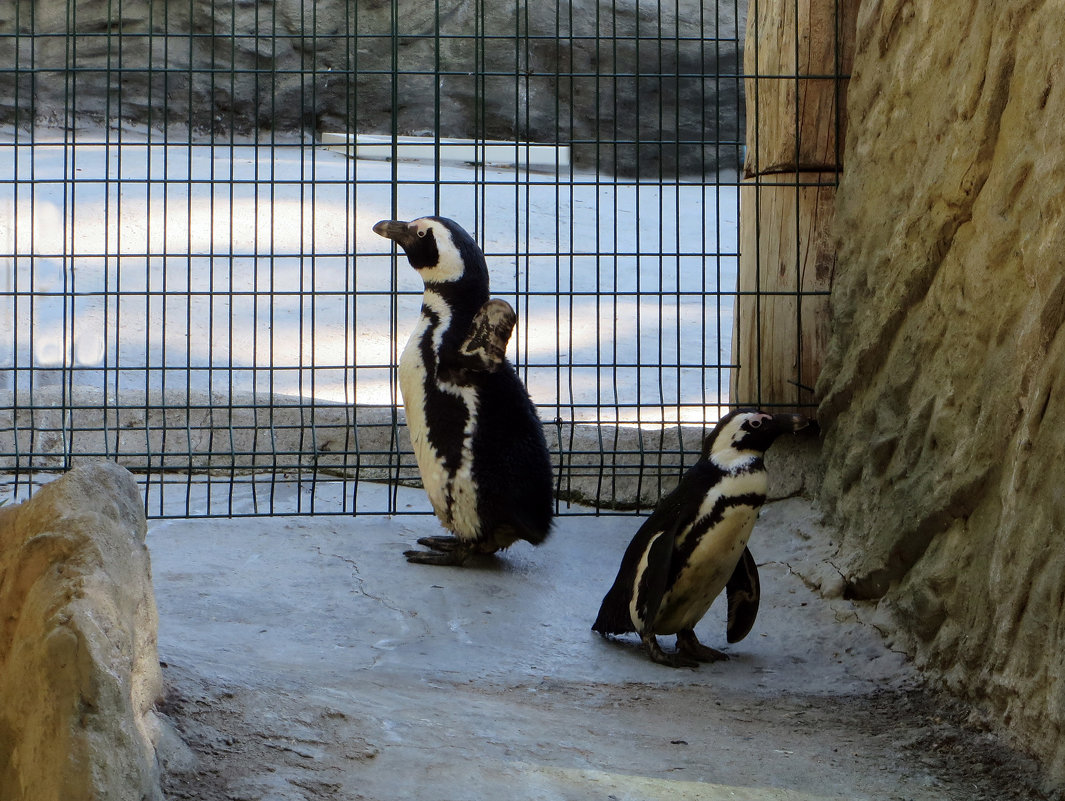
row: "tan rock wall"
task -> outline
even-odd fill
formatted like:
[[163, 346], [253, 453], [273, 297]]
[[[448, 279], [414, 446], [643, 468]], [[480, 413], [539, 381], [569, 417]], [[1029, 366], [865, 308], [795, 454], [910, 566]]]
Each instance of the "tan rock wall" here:
[[157, 618], [145, 540], [145, 517], [135, 482], [125, 469], [106, 463], [78, 468], [43, 489], [23, 505], [0, 509], [0, 797], [5, 801], [139, 801], [161, 798], [156, 744], [165, 731], [153, 710], [163, 688], [156, 646]]
[[901, 625], [900, 642], [951, 689], [986, 706], [1065, 781], [1065, 251], [1065, 5], [1050, 2], [922, 3], [894, 0], [861, 5], [843, 176], [837, 198], [838, 265], [833, 293], [833, 336], [819, 386], [825, 441], [822, 504], [842, 530], [840, 564], [854, 597], [876, 599]]

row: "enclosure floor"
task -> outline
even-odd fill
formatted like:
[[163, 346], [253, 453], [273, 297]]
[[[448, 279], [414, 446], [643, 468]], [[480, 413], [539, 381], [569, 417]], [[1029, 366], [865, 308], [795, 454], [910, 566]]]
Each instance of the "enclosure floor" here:
[[[589, 628], [639, 519], [632, 517], [561, 517], [552, 538], [538, 550], [523, 543], [501, 557], [458, 569], [408, 565], [401, 554], [417, 537], [438, 532], [434, 518], [422, 516], [160, 521], [148, 532], [160, 617], [160, 654], [168, 687], [166, 710], [193, 751], [169, 763], [164, 785], [169, 799], [276, 801], [295, 799], [466, 801], [509, 799], [698, 799], [966, 801], [1033, 797], [1018, 778], [1023, 763], [990, 737], [964, 725], [957, 709], [916, 687], [911, 667], [860, 619], [868, 610], [813, 594], [787, 564], [797, 550], [826, 536], [806, 502], [794, 499], [768, 505], [750, 543], [761, 570], [763, 597], [759, 619], [746, 641], [725, 646], [723, 605], [715, 605], [697, 630], [702, 641], [732, 654], [728, 662], [675, 671], [649, 662], [633, 637], [605, 641]], [[421, 503], [418, 491], [401, 490], [400, 502]]]

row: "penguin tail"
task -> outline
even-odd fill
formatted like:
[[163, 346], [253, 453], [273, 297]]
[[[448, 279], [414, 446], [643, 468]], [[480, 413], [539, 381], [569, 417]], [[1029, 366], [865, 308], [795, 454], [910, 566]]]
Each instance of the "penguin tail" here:
[[531, 525], [527, 520], [520, 516], [515, 516], [510, 521], [491, 529], [491, 535], [488, 539], [492, 551], [509, 547], [518, 540], [524, 540], [535, 546], [539, 545], [544, 542], [550, 533], [551, 527], [551, 519], [540, 525]]
[[614, 586], [604, 598], [597, 617], [592, 626], [592, 630], [602, 635], [627, 633], [636, 631], [628, 609], [628, 602]]
[[525, 540], [535, 546], [542, 544], [548, 537], [551, 532], [553, 520], [549, 509], [548, 514], [534, 521], [523, 515], [516, 515], [513, 521], [516, 538]]
[[551, 532], [551, 525], [544, 527], [531, 528], [527, 529], [524, 538], [533, 545], [537, 546], [543, 543], [548, 537]]

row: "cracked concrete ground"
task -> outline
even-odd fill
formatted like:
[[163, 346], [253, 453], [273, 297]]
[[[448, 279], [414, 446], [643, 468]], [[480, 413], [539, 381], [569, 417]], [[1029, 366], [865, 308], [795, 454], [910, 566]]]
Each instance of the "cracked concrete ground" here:
[[[966, 712], [920, 688], [904, 656], [890, 651], [852, 603], [815, 595], [792, 567], [832, 573], [820, 559], [829, 537], [806, 501], [793, 499], [767, 505], [750, 543], [762, 577], [763, 601], [758, 621], [746, 641], [725, 646], [723, 605], [715, 605], [697, 629], [701, 640], [732, 654], [728, 662], [675, 671], [649, 662], [634, 637], [606, 641], [588, 628], [639, 520], [632, 516], [562, 516], [550, 541], [536, 550], [523, 542], [503, 555], [457, 569], [410, 565], [400, 555], [418, 537], [439, 531], [429, 515], [156, 521], [149, 533], [160, 618], [160, 652], [169, 686], [167, 709], [190, 747], [171, 750], [165, 788], [170, 799], [277, 801], [320, 799], [475, 801], [482, 799], [670, 799], [963, 801], [1038, 798], [1032, 765], [965, 721]], [[400, 508], [423, 508], [421, 492], [400, 488]]]

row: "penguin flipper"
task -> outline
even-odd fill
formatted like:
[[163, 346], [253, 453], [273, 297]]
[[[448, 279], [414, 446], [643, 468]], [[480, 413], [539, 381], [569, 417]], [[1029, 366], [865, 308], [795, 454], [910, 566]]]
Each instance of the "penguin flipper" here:
[[728, 609], [726, 634], [728, 643], [739, 642], [747, 636], [754, 624], [759, 607], [760, 587], [757, 565], [749, 550], [745, 547], [743, 553], [726, 585], [727, 605]]
[[[684, 511], [676, 504], [674, 491], [661, 502], [651, 516], [645, 519], [626, 549], [616, 579], [604, 598], [592, 630], [602, 634], [644, 633], [653, 627], [654, 619], [648, 615], [656, 616], [668, 583], [676, 535], [680, 528], [679, 521], [684, 519]], [[636, 610], [639, 620], [633, 618], [633, 596], [636, 595]], [[648, 610], [649, 603], [654, 610]]]
[[482, 305], [474, 317], [467, 335], [459, 348], [460, 365], [465, 369], [495, 372], [504, 362], [506, 349], [517, 318], [513, 307], [503, 299], [491, 299]]
[[642, 636], [646, 633], [652, 633], [662, 599], [666, 592], [669, 579], [669, 573], [675, 542], [676, 527], [674, 526], [652, 538], [647, 549], [646, 566], [636, 588], [636, 613], [641, 619], [637, 623], [637, 631]]
[[[619, 634], [649, 630], [649, 626], [646, 622], [646, 610], [648, 602], [653, 603], [655, 615], [660, 602], [668, 575], [668, 560], [672, 554], [665, 554], [665, 570], [661, 569], [663, 561], [661, 554], [667, 543], [661, 542], [668, 532], [663, 532], [653, 516], [643, 523], [626, 550], [616, 579], [604, 598], [592, 629], [601, 634]], [[658, 557], [653, 561], [649, 552], [642, 575], [639, 571], [645, 553], [657, 546], [654, 556]], [[635, 620], [632, 615], [632, 602], [635, 594], [637, 601], [637, 612], [641, 620]], [[668, 544], [672, 549], [672, 536]]]

